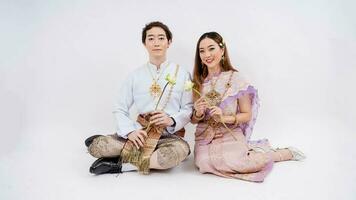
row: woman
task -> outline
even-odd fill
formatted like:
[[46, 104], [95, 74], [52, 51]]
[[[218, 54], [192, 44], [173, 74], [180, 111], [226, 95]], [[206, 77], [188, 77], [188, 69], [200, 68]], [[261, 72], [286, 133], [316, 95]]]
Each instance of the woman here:
[[192, 123], [198, 123], [195, 135], [195, 163], [201, 173], [212, 173], [224, 177], [237, 178], [249, 181], [262, 182], [266, 176], [271, 170], [274, 162], [293, 160], [301, 160], [305, 158], [303, 153], [292, 147], [281, 149], [272, 149], [266, 139], [257, 141], [249, 141], [256, 118], [258, 107], [258, 99], [257, 90], [245, 80], [237, 70], [233, 68], [230, 62], [226, 46], [221, 36], [215, 32], [209, 32], [203, 34], [198, 41], [196, 49], [195, 63], [193, 80], [194, 84], [194, 89], [200, 93], [194, 93], [194, 110], [192, 118]]

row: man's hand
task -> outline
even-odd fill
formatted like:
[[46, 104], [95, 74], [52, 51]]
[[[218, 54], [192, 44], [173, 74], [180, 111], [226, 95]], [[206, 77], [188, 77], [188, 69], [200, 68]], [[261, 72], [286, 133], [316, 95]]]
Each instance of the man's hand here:
[[153, 115], [150, 119], [150, 122], [155, 125], [158, 126], [164, 127], [165, 128], [173, 125], [174, 123], [174, 122], [171, 117], [168, 116], [165, 112], [161, 111], [153, 111], [152, 114]]
[[143, 130], [136, 130], [128, 134], [128, 139], [132, 142], [133, 142], [137, 149], [139, 149], [139, 148], [144, 146], [146, 137], [147, 137], [147, 132]]

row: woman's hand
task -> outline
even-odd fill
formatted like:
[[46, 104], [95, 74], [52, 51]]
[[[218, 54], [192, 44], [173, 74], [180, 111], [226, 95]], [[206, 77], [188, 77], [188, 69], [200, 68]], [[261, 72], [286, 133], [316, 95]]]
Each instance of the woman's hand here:
[[222, 109], [216, 106], [212, 106], [211, 108], [210, 106], [210, 110], [209, 114], [215, 119], [213, 120], [220, 122], [223, 116]]
[[208, 104], [206, 100], [202, 97], [198, 99], [194, 104], [194, 109], [195, 109], [197, 117], [200, 117], [204, 115], [205, 111], [208, 107]]

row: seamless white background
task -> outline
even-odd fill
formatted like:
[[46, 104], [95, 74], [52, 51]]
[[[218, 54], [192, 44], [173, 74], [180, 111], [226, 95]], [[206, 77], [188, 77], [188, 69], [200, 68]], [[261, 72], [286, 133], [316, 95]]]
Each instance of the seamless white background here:
[[[50, 1], [0, 0], [0, 9], [0, 199], [96, 199], [100, 198], [171, 199], [356, 199], [355, 128], [356, 96], [353, 88], [356, 83], [356, 18], [354, 1], [291, 0], [219, 1], [196, 0], [166, 1], [159, 0], [145, 1], [110, 1], [78, 0]], [[136, 68], [147, 61], [147, 54], [141, 42], [141, 31], [144, 24], [154, 20], [159, 20], [167, 24], [173, 33], [173, 42], [168, 53], [169, 59], [192, 71], [196, 42], [201, 34], [208, 31], [217, 31], [224, 37], [232, 62], [259, 90], [262, 105], [252, 139], [268, 138], [275, 147], [297, 146], [309, 156], [304, 162], [294, 162], [278, 163], [263, 184], [258, 184], [200, 174], [194, 166], [192, 154], [181, 166], [166, 172], [155, 172], [148, 176], [143, 176], [134, 172], [118, 175], [91, 176], [87, 170], [94, 159], [87, 154], [83, 142], [86, 137], [99, 133], [111, 133], [115, 130], [114, 119], [111, 113], [118, 89], [125, 77]], [[194, 126], [188, 125], [187, 139], [193, 148]]]

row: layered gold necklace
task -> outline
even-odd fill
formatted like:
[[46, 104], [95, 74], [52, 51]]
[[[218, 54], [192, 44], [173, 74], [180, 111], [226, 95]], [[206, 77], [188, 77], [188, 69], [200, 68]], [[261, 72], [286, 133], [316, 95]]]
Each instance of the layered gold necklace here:
[[210, 82], [211, 88], [210, 86], [210, 91], [207, 93], [205, 95], [209, 105], [212, 106], [216, 106], [222, 99], [221, 94], [215, 90], [215, 87], [219, 79], [221, 72], [217, 77], [214, 83], [213, 78], [211, 78]]
[[152, 78], [152, 83], [150, 87], [150, 93], [152, 97], [157, 98], [159, 97], [162, 91], [162, 89], [160, 85], [159, 86], [158, 82], [164, 72], [165, 69], [168, 68], [168, 67], [170, 63], [168, 63], [166, 67], [165, 67], [160, 73], [158, 69], [155, 78], [152, 72], [148, 63], [147, 62], [147, 66], [149, 71]]
[[225, 90], [222, 96], [215, 88], [218, 81], [220, 77], [221, 73], [218, 76], [215, 81], [215, 83], [212, 78], [210, 81], [210, 83], [211, 87], [209, 92], [205, 94], [205, 96], [207, 100], [209, 105], [212, 106], [216, 106], [221, 102], [227, 91], [231, 86], [231, 80], [233, 72], [233, 70], [230, 75], [229, 79], [225, 86]]

